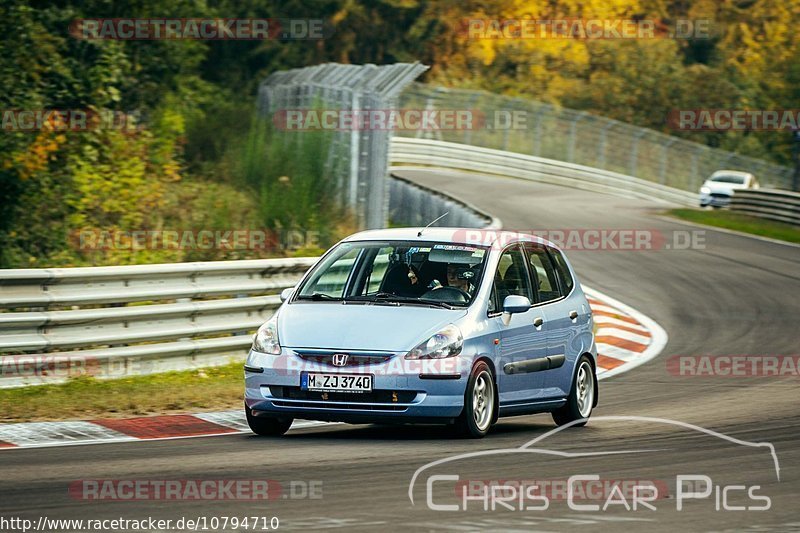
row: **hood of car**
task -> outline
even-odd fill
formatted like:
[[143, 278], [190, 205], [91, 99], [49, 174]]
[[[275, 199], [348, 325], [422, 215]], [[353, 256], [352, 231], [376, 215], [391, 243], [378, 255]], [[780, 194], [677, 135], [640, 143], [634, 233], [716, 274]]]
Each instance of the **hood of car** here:
[[333, 302], [298, 302], [281, 307], [278, 320], [278, 335], [281, 346], [292, 348], [392, 351], [408, 351], [445, 326], [463, 317], [467, 313], [466, 309], [453, 310], [410, 305], [361, 304]]

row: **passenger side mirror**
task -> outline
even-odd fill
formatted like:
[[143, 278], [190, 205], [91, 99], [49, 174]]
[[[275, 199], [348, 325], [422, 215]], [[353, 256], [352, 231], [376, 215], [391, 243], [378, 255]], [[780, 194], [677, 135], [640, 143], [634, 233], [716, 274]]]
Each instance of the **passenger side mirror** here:
[[523, 313], [529, 310], [533, 306], [527, 297], [519, 295], [510, 295], [505, 298], [503, 305], [503, 309], [504, 313], [512, 314], [517, 313]]
[[281, 303], [282, 302], [284, 302], [288, 300], [292, 295], [295, 289], [295, 287], [290, 287], [281, 291], [280, 296]]
[[533, 306], [527, 297], [519, 295], [509, 295], [504, 299], [502, 320], [505, 326], [509, 325], [511, 319], [511, 315], [515, 313], [523, 313], [529, 310]]

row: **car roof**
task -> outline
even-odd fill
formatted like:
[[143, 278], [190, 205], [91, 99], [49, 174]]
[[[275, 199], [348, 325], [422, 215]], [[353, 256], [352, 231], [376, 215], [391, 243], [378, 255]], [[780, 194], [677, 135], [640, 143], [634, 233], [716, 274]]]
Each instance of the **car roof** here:
[[[439, 242], [479, 246], [492, 246], [498, 244], [508, 244], [519, 241], [539, 243], [554, 248], [559, 248], [547, 240], [527, 232], [495, 229], [464, 228], [452, 227], [432, 227], [428, 228], [416, 227], [369, 230], [356, 233], [344, 239], [345, 242], [362, 241], [400, 240], [426, 242]], [[421, 230], [423, 235], [418, 235]]]

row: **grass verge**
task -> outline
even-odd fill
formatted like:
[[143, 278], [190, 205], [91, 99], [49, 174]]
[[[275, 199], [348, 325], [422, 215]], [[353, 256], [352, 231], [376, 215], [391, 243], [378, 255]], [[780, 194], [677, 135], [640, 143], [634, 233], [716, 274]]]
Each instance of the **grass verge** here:
[[11, 389], [0, 389], [0, 423], [74, 419], [124, 417], [231, 409], [241, 407], [243, 395], [243, 376], [242, 361], [218, 367], [109, 380], [98, 380], [91, 377], [76, 378], [62, 384], [45, 385]]
[[669, 210], [665, 214], [681, 219], [696, 223], [723, 228], [794, 243], [800, 243], [800, 228], [788, 224], [725, 210], [706, 210], [682, 208]]

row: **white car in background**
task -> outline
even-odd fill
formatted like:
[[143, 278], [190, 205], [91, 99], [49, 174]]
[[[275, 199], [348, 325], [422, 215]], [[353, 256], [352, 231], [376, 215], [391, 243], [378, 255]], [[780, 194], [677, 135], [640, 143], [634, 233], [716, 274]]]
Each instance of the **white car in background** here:
[[720, 170], [713, 173], [703, 184], [700, 189], [700, 206], [704, 207], [708, 206], [719, 207], [728, 205], [735, 190], [742, 189], [754, 189], [760, 187], [754, 175], [750, 173], [731, 170]]

